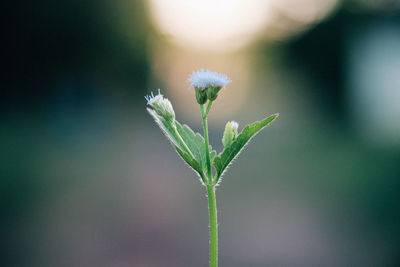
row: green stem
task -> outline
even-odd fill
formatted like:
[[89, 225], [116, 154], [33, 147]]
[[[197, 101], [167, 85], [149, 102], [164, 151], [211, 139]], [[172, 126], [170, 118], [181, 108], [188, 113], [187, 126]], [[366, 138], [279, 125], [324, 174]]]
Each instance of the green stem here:
[[204, 104], [200, 105], [202, 117], [204, 132], [205, 143], [206, 155], [207, 166], [208, 180], [208, 184], [206, 184], [207, 190], [208, 203], [209, 211], [209, 238], [210, 244], [209, 261], [210, 267], [218, 267], [218, 231], [217, 214], [215, 192], [215, 187], [212, 175], [211, 166], [209, 147], [208, 128], [207, 121], [207, 117], [212, 105], [212, 101], [209, 101], [206, 111], [204, 108]]
[[210, 100], [208, 103], [205, 116], [208, 117], [208, 114], [211, 108], [213, 101]]
[[216, 204], [215, 191], [215, 187], [211, 185], [207, 185], [207, 191], [209, 210], [209, 230], [210, 250], [209, 254], [210, 260], [210, 267], [217, 267], [218, 265], [218, 230], [217, 213]]
[[204, 109], [204, 105], [202, 104], [200, 105], [202, 117], [204, 132], [205, 143], [206, 155], [207, 170], [208, 176], [208, 180], [210, 185], [212, 185], [213, 182], [211, 168], [210, 154], [209, 149], [208, 127], [207, 122], [207, 116], [209, 111], [211, 107], [212, 102], [210, 101], [207, 108], [207, 113]]

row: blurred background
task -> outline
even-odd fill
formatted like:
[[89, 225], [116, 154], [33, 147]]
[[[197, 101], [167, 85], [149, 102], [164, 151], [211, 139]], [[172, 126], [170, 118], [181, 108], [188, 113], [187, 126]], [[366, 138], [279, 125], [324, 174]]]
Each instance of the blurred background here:
[[233, 119], [244, 125], [276, 112], [280, 113], [279, 119], [257, 136], [228, 171], [217, 191], [220, 229], [220, 266], [400, 266], [400, 2], [396, 0], [172, 0], [58, 1], [40, 0], [3, 3], [2, 16], [0, 125], [0, 177], [2, 266], [154, 267], [208, 266], [208, 216], [206, 194], [197, 177], [179, 158], [146, 111], [144, 95], [159, 88], [173, 102], [178, 120], [202, 132], [199, 108], [187, 80], [193, 70], [203, 68], [227, 74], [233, 81], [220, 95], [210, 113], [209, 125], [213, 147], [219, 151], [225, 122]]

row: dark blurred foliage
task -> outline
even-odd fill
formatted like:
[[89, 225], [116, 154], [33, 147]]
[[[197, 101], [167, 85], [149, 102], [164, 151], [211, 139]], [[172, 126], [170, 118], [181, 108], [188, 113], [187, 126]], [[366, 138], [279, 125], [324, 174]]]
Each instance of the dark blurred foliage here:
[[[346, 71], [345, 50], [349, 48], [345, 44], [351, 34], [377, 22], [385, 22], [400, 28], [400, 18], [395, 11], [379, 13], [358, 12], [343, 8], [338, 11], [331, 17], [321, 23], [292, 42], [288, 44], [287, 60], [291, 61], [301, 67], [306, 68], [315, 75], [316, 80], [324, 90], [312, 86], [309, 90], [313, 90], [310, 95], [315, 96], [315, 101], [320, 103], [322, 108], [327, 108], [337, 120], [341, 120], [344, 123], [349, 123], [348, 118], [348, 103], [346, 101], [346, 90], [348, 90], [345, 85]], [[391, 5], [387, 5], [389, 10]], [[347, 4], [351, 7], [353, 5]]]
[[[286, 58], [289, 63], [300, 68], [306, 68], [308, 72], [313, 74], [318, 86], [309, 88], [309, 95], [318, 106], [322, 110], [328, 115], [324, 118], [330, 120], [330, 124], [342, 135], [347, 136], [359, 152], [359, 160], [369, 162], [369, 166], [363, 166], [364, 177], [357, 182], [356, 189], [350, 190], [348, 195], [335, 195], [343, 201], [343, 206], [348, 205], [348, 220], [354, 220], [351, 216], [357, 215], [363, 222], [364, 232], [374, 232], [376, 228], [381, 230], [384, 236], [394, 244], [393, 251], [399, 252], [400, 246], [400, 240], [396, 237], [400, 236], [400, 196], [398, 188], [400, 188], [400, 155], [397, 149], [382, 149], [366, 145], [359, 141], [351, 119], [351, 104], [348, 99], [348, 68], [345, 55], [356, 51], [345, 51], [350, 48], [347, 44], [351, 36], [369, 27], [373, 28], [376, 24], [391, 25], [400, 30], [400, 17], [395, 9], [389, 8], [399, 5], [388, 1], [388, 7], [378, 12], [365, 12], [366, 10], [354, 10], [349, 0], [346, 6], [328, 19], [319, 24], [314, 28], [288, 44]], [[387, 259], [387, 266], [398, 266], [400, 259], [398, 255], [392, 259]], [[354, 161], [350, 160], [347, 164], [352, 165], [347, 174], [351, 176], [352, 168], [357, 168]], [[346, 173], [340, 174], [341, 170], [337, 169], [337, 176], [347, 177]], [[333, 192], [333, 187], [327, 190]]]
[[[147, 37], [150, 30], [142, 1], [121, 1], [117, 2], [109, 1], [6, 1], [2, 3], [1, 18], [3, 27], [1, 46], [1, 78], [0, 117], [2, 117], [0, 175], [1, 221], [0, 226], [3, 239], [2, 246], [2, 266], [31, 266], [32, 248], [28, 246], [29, 238], [25, 230], [29, 225], [36, 207], [45, 204], [58, 182], [44, 181], [37, 167], [44, 147], [42, 140], [48, 138], [52, 132], [71, 131], [71, 127], [81, 128], [79, 120], [100, 103], [106, 104], [121, 98], [129, 103], [145, 92], [146, 78], [149, 69], [146, 48]], [[124, 5], [132, 7], [129, 28], [121, 31], [120, 10]], [[105, 122], [97, 127], [107, 127]], [[69, 137], [71, 143], [77, 141]]]
[[[132, 89], [133, 85], [144, 88], [148, 65], [146, 54], [146, 37], [149, 31], [147, 20], [144, 10], [144, 3], [140, 1], [127, 2], [127, 8], [133, 5], [131, 12], [129, 31], [122, 31], [117, 27], [121, 26], [120, 12], [116, 6], [117, 2], [113, 3], [109, 1], [42, 1], [7, 1], [8, 6], [2, 10], [2, 20], [5, 27], [2, 40], [2, 63], [3, 67], [1, 89], [3, 95], [1, 109], [16, 111], [35, 109], [49, 101], [63, 89], [60, 80], [66, 83], [89, 84], [97, 84], [104, 85], [111, 84], [119, 86], [129, 95], [142, 95], [144, 91], [138, 92]], [[76, 101], [84, 101], [97, 92], [80, 88], [78, 92], [68, 92], [72, 94], [82, 94], [75, 96]], [[123, 1], [118, 1], [118, 5], [124, 6]]]

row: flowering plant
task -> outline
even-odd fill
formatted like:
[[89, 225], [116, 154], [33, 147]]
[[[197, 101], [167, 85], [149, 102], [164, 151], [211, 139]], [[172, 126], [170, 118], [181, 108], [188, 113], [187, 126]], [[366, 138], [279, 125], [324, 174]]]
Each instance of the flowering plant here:
[[[218, 154], [212, 148], [209, 144], [207, 118], [213, 102], [217, 99], [219, 91], [232, 81], [225, 75], [210, 71], [199, 70], [193, 72], [189, 79], [191, 85], [195, 90], [196, 99], [200, 107], [204, 131], [204, 138], [199, 133], [195, 133], [189, 126], [180, 124], [175, 118], [175, 114], [171, 102], [161, 94], [159, 89], [157, 96], [153, 94], [146, 96], [147, 104], [152, 108], [147, 108], [148, 111], [162, 130], [182, 158], [200, 177], [203, 184], [206, 187], [209, 207], [210, 239], [210, 267], [218, 267], [218, 228], [215, 189], [230, 163], [235, 159], [252, 137], [278, 117], [278, 114], [271, 115], [264, 119], [245, 126], [241, 132], [238, 131], [238, 123], [233, 121], [228, 122], [225, 127], [222, 142], [224, 147], [222, 152]], [[203, 106], [208, 102], [207, 107]]]

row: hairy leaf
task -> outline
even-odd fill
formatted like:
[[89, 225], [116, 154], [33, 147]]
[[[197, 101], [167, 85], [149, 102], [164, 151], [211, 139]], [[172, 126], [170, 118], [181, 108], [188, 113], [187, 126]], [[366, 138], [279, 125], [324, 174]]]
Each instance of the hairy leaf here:
[[187, 153], [181, 150], [177, 147], [175, 147], [178, 153], [186, 163], [196, 171], [198, 172], [201, 177], [202, 175], [202, 170], [201, 166], [198, 161], [191, 156]]
[[167, 121], [157, 114], [153, 109], [147, 108], [147, 110], [161, 129], [168, 139], [174, 146], [179, 148], [182, 152], [189, 153], [182, 142], [181, 141], [176, 130], [175, 130], [174, 126], [171, 122]]
[[242, 131], [229, 146], [224, 148], [223, 152], [214, 158], [214, 165], [217, 172], [218, 179], [223, 173], [232, 161], [241, 151], [245, 145], [249, 142], [252, 137], [274, 120], [279, 114], [274, 114], [261, 121], [255, 122], [246, 126]]
[[[195, 133], [186, 125], [182, 125], [178, 122], [172, 123], [165, 120], [161, 117], [153, 110], [148, 108], [147, 110], [154, 119], [169, 140], [174, 146], [178, 153], [186, 163], [196, 171], [202, 177], [206, 170], [206, 161], [205, 142], [203, 137], [199, 133]], [[214, 158], [217, 152], [212, 151], [210, 157], [211, 155], [211, 162]], [[212, 149], [210, 145], [210, 152]]]
[[[204, 139], [199, 133], [194, 133], [194, 132], [190, 127], [186, 125], [182, 125], [178, 122], [176, 120], [176, 127], [178, 131], [178, 132], [185, 142], [197, 161], [198, 161], [202, 169], [203, 173], [205, 173], [207, 169], [206, 158], [205, 140]], [[211, 150], [213, 149], [209, 145], [209, 151], [210, 149], [211, 153], [210, 157], [215, 156], [216, 152]]]

